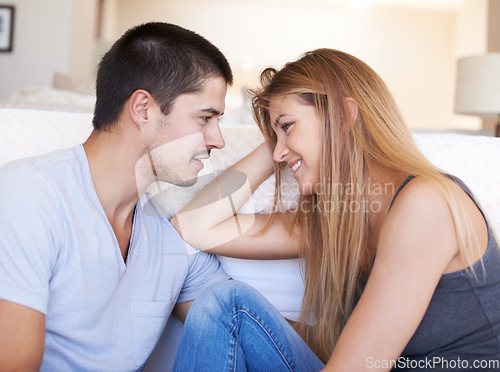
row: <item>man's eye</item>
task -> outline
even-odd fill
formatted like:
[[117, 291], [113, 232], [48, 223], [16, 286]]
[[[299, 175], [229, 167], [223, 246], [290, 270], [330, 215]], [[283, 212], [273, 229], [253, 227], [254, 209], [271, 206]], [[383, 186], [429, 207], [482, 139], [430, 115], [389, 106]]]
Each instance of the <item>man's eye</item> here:
[[201, 117], [202, 120], [206, 122], [208, 122], [211, 118], [211, 116], [204, 116], [206, 117]]

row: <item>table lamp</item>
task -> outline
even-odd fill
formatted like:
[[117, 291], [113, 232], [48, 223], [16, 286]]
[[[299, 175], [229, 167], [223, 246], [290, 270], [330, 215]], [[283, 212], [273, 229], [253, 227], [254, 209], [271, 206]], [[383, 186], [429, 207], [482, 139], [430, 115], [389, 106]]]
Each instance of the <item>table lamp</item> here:
[[455, 98], [455, 113], [462, 114], [479, 116], [485, 119], [496, 119], [495, 136], [500, 137], [500, 53], [489, 53], [482, 55], [465, 57], [458, 59]]

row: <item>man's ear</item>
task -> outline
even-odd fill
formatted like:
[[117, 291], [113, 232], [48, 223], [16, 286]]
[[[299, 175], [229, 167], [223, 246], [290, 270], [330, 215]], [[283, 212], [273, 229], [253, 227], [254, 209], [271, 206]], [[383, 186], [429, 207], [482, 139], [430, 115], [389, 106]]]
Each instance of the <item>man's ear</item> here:
[[356, 121], [358, 116], [358, 106], [355, 100], [351, 97], [347, 97], [343, 99], [347, 108], [350, 116], [351, 122], [353, 125]]
[[148, 107], [150, 107], [153, 101], [151, 94], [145, 90], [140, 89], [133, 92], [129, 100], [129, 109], [130, 115], [132, 119], [137, 126], [141, 126], [149, 120]]

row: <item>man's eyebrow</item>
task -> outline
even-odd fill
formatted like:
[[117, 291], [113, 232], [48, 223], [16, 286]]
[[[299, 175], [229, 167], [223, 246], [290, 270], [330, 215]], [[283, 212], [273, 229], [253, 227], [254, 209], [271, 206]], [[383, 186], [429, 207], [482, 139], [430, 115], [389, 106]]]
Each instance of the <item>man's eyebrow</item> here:
[[211, 114], [215, 116], [221, 116], [225, 113], [222, 112], [222, 113], [218, 110], [214, 108], [210, 107], [208, 108], [202, 109], [198, 112], [203, 113], [207, 113]]

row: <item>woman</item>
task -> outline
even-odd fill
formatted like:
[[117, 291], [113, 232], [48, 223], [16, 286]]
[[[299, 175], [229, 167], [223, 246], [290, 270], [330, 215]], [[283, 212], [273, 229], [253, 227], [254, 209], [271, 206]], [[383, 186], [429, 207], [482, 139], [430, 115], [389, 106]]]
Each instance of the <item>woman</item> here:
[[[266, 69], [261, 76], [263, 88], [254, 95], [253, 112], [268, 144], [260, 147], [222, 176], [173, 219], [173, 223], [186, 241], [203, 250], [239, 257], [264, 258], [299, 255], [304, 257], [305, 290], [301, 315], [296, 328], [307, 344], [326, 365], [324, 371], [342, 371], [434, 368], [438, 370], [463, 368], [498, 369], [500, 356], [500, 251], [486, 220], [467, 188], [460, 180], [443, 174], [425, 158], [417, 148], [387, 87], [373, 70], [357, 58], [336, 50], [320, 49], [309, 53], [278, 71]], [[273, 316], [272, 321], [264, 317], [274, 310], [252, 310], [248, 320], [234, 316], [253, 309], [236, 290], [215, 289], [195, 302], [180, 346], [197, 352], [199, 364], [205, 360], [233, 367], [245, 362], [250, 369], [261, 369], [253, 360], [275, 361], [286, 370], [320, 370], [323, 365], [312, 356], [308, 347], [292, 336], [291, 328]], [[279, 206], [279, 189], [283, 168], [290, 167], [301, 194], [296, 211], [275, 214], [268, 220], [263, 216], [233, 215], [249, 196], [242, 191], [234, 193], [232, 209], [195, 208], [206, 204], [207, 195], [230, 185], [236, 172], [246, 173], [251, 191], [272, 173], [271, 148], [277, 180], [276, 202]], [[217, 342], [207, 343], [206, 352], [196, 339], [206, 340], [211, 331], [218, 335]], [[268, 335], [257, 341], [252, 336], [256, 328]], [[192, 369], [180, 355], [176, 366]], [[230, 233], [236, 222], [241, 234]], [[203, 313], [210, 322], [198, 322]], [[183, 223], [188, 215], [190, 224]], [[294, 360], [295, 353], [302, 355]]]

